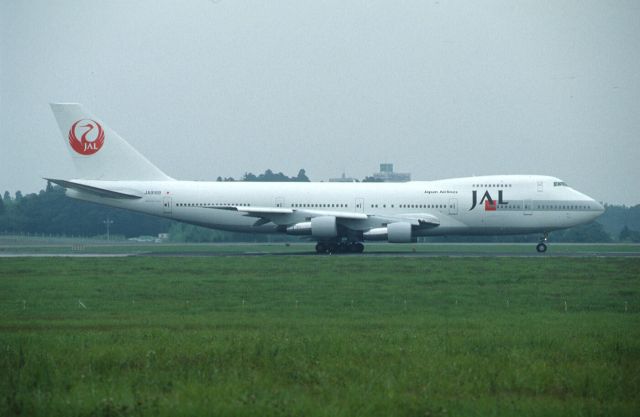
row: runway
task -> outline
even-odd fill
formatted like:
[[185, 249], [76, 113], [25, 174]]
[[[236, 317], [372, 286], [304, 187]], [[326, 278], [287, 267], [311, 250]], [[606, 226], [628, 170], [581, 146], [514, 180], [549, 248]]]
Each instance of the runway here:
[[497, 252], [458, 252], [454, 251], [436, 252], [418, 252], [380, 251], [358, 254], [318, 254], [314, 252], [257, 252], [253, 251], [247, 252], [199, 252], [159, 252], [137, 253], [6, 253], [0, 253], [0, 258], [111, 258], [146, 257], [150, 258], [159, 257], [209, 258], [220, 257], [272, 257], [276, 258], [289, 256], [298, 257], [354, 257], [377, 258], [387, 257], [404, 258], [439, 258], [443, 257], [452, 258], [536, 258], [540, 259], [551, 258], [640, 258], [640, 252], [576, 252], [550, 253], [540, 254], [535, 252], [529, 253]]
[[491, 253], [475, 252], [467, 252], [463, 253], [457, 252], [401, 252], [393, 251], [391, 252], [374, 252], [358, 254], [318, 254], [314, 252], [299, 252], [275, 253], [257, 252], [235, 253], [213, 253], [209, 254], [201, 253], [154, 253], [131, 255], [142, 257], [250, 257], [281, 257], [286, 256], [321, 257], [337, 256], [340, 257], [389, 257], [422, 258], [452, 257], [459, 258], [548, 258], [591, 258], [595, 257], [606, 258], [622, 257], [629, 258], [640, 258], [640, 253], [618, 252], [596, 253], [576, 253], [540, 254], [536, 253], [526, 254], [516, 254], [507, 252], [501, 253], [497, 252]]
[[72, 253], [0, 253], [0, 258], [109, 258], [128, 257], [140, 255], [131, 253], [130, 254], [124, 253], [113, 254], [93, 253], [84, 253], [80, 254]]
[[633, 258], [640, 257], [640, 244], [613, 243], [609, 244], [584, 244], [560, 243], [550, 244], [547, 253], [537, 253], [533, 243], [437, 243], [397, 244], [371, 243], [366, 245], [364, 254], [317, 254], [312, 243], [299, 242], [289, 243], [203, 243], [199, 244], [183, 243], [155, 243], [87, 242], [68, 241], [49, 243], [10, 243], [0, 244], [0, 258], [14, 258], [18, 257], [31, 258], [111, 258], [134, 257], [279, 257], [287, 256], [300, 257], [364, 257], [368, 258], [385, 257], [426, 258], [443, 257], [466, 258], [557, 258], [561, 257], [580, 258], [606, 257]]

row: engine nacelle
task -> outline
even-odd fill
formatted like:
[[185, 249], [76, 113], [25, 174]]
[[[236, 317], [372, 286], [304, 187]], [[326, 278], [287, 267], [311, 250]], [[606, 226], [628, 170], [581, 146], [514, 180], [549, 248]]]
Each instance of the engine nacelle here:
[[336, 217], [332, 216], [321, 216], [312, 218], [311, 221], [298, 223], [286, 228], [286, 233], [293, 235], [311, 235], [314, 237], [322, 239], [333, 238], [338, 236]]
[[311, 233], [313, 237], [322, 238], [332, 238], [338, 236], [337, 223], [335, 216], [322, 216], [318, 217], [311, 218]]
[[312, 230], [311, 229], [311, 222], [302, 222], [293, 225], [286, 228], [286, 232], [287, 234], [296, 235], [310, 235]]
[[388, 234], [387, 227], [381, 227], [379, 228], [375, 228], [371, 229], [366, 232], [363, 233], [363, 240], [383, 241], [388, 239]]
[[412, 235], [412, 227], [410, 223], [402, 222], [387, 224], [387, 227], [374, 228], [362, 234], [365, 240], [386, 240], [391, 243], [411, 243], [416, 242], [417, 238]]
[[387, 225], [387, 235], [389, 243], [411, 243], [417, 240], [412, 234], [412, 227], [410, 223], [404, 222], [395, 222]]

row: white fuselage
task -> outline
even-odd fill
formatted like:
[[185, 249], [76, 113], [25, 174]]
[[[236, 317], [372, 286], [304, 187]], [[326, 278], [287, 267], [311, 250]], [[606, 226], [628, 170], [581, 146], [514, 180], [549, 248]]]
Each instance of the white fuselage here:
[[363, 232], [389, 224], [388, 217], [401, 218], [416, 218], [429, 215], [440, 220], [437, 227], [415, 229], [416, 236], [482, 234], [514, 234], [542, 232], [566, 228], [591, 221], [603, 212], [602, 205], [585, 195], [569, 187], [559, 179], [547, 176], [521, 175], [498, 175], [430, 181], [416, 181], [404, 183], [242, 182], [148, 181], [117, 181], [73, 180], [81, 184], [141, 196], [137, 199], [111, 199], [72, 190], [67, 190], [68, 196], [222, 230], [250, 232], [284, 233], [283, 225], [275, 221], [257, 222], [255, 217], [229, 207], [267, 207], [292, 209], [293, 213], [287, 216], [287, 224], [309, 221], [309, 212], [342, 213], [346, 212], [367, 214], [367, 220], [343, 221], [347, 228]]

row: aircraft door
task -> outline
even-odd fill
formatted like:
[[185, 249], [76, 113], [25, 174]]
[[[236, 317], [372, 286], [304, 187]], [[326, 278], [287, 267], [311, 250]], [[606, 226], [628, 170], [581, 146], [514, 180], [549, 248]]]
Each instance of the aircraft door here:
[[356, 198], [355, 201], [355, 212], [360, 212], [360, 213], [364, 212], [364, 199], [362, 198]]
[[172, 197], [164, 197], [163, 200], [163, 214], [166, 214], [171, 215], [172, 213]]
[[449, 201], [449, 215], [457, 215], [458, 213], [458, 203], [456, 198], [450, 198]]
[[532, 215], [532, 200], [530, 199], [528, 199], [523, 201], [523, 214], [526, 215]]

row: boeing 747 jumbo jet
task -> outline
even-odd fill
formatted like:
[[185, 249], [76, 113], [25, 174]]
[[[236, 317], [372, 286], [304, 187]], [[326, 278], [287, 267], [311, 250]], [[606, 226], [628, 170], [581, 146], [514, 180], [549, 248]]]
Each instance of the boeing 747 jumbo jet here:
[[573, 189], [560, 179], [548, 176], [530, 175], [499, 175], [401, 183], [279, 183], [179, 181], [166, 175], [99, 119], [75, 103], [58, 103], [51, 106], [77, 170], [76, 179], [46, 179], [65, 188], [69, 197], [167, 218], [210, 228], [239, 232], [272, 233], [305, 236], [316, 241], [316, 252], [364, 252], [363, 242], [368, 240], [395, 243], [415, 242], [418, 237], [442, 235], [491, 235], [541, 233], [542, 237], [536, 248], [538, 252], [546, 252], [548, 232], [590, 222], [604, 212], [603, 206], [588, 196]]

